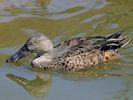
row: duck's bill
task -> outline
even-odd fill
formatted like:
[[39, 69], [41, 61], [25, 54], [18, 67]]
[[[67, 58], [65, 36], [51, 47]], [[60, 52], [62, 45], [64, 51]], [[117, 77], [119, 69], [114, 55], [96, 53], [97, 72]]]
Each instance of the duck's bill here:
[[24, 46], [20, 48], [21, 49], [9, 58], [5, 61], [9, 63], [16, 62], [20, 59], [29, 55], [30, 53], [31, 55], [31, 51], [29, 49], [28, 51], [27, 45], [24, 45]]

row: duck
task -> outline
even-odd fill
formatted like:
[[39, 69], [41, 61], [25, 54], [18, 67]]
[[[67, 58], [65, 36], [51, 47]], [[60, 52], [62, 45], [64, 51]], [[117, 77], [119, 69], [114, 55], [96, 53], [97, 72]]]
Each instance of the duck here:
[[128, 44], [130, 40], [129, 39], [127, 36], [122, 36], [122, 32], [116, 32], [105, 36], [101, 36], [83, 37], [77, 37], [67, 40], [62, 43], [57, 44], [59, 45], [54, 46], [54, 44], [47, 36], [43, 35], [38, 35], [30, 37], [26, 42], [16, 53], [9, 57], [6, 61], [8, 63], [13, 63], [19, 61], [20, 59], [29, 55], [32, 53], [36, 54], [35, 58], [31, 61], [31, 65], [35, 68], [42, 70], [56, 70], [73, 71], [77, 71], [82, 70], [88, 68], [94, 67], [99, 64], [101, 63], [115, 59], [118, 59], [120, 56], [119, 52], [118, 54], [118, 49], [123, 47]]

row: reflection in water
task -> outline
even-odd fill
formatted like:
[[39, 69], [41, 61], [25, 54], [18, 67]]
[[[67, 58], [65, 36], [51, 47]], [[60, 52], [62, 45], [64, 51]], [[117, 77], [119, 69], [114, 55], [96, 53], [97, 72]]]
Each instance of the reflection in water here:
[[8, 74], [6, 75], [7, 77], [15, 82], [24, 88], [27, 92], [36, 97], [42, 98], [43, 97], [47, 94], [51, 85], [51, 75], [49, 74], [36, 73], [37, 75], [36, 74], [36, 79], [32, 80], [29, 80], [20, 76], [17, 76], [13, 74]]
[[[89, 95], [92, 94], [88, 92], [94, 91], [91, 93], [95, 93], [95, 95], [100, 95], [97, 93], [102, 92], [107, 92], [103, 95], [107, 96], [106, 95], [110, 96], [105, 99], [99, 99], [102, 100], [120, 100], [123, 98], [128, 98], [124, 100], [133, 100], [129, 98], [133, 93], [133, 75], [126, 76], [126, 74], [109, 74], [108, 72], [112, 71], [113, 70], [109, 68], [105, 67], [103, 67], [94, 69], [90, 69], [85, 71], [75, 72], [62, 73], [62, 72], [59, 75], [59, 72], [55, 74], [63, 77], [60, 77], [64, 80], [68, 80], [60, 83], [60, 80], [57, 79], [58, 82], [57, 83], [59, 87], [55, 88], [57, 87], [52, 88], [54, 92], [52, 93], [56, 94], [56, 90], [58, 93], [59, 91], [55, 89], [63, 90], [68, 88], [67, 86], [71, 87], [73, 89], [79, 88], [78, 85], [77, 85], [78, 83], [82, 85], [80, 85], [84, 89], [85, 86], [88, 90], [89, 89], [87, 94]], [[49, 91], [50, 86], [51, 88], [51, 78], [50, 74], [48, 74], [38, 73], [37, 71], [36, 75], [37, 73], [36, 79], [32, 80], [29, 80], [25, 78], [11, 74], [7, 74], [6, 76], [10, 79], [17, 83], [17, 84], [21, 86], [29, 93], [34, 96], [38, 98], [41, 98], [45, 96]], [[107, 82], [107, 78], [111, 78], [114, 77], [114, 81], [116, 78], [116, 82], [111, 82], [108, 80], [110, 82]], [[69, 86], [70, 84], [67, 84], [67, 81], [73, 81], [72, 83], [74, 82], [74, 84], [71, 84], [73, 86]], [[85, 83], [89, 85], [85, 85], [82, 84], [87, 79], [88, 82]], [[70, 91], [68, 90], [69, 91], [64, 91], [65, 94], [69, 94]], [[83, 91], [81, 88], [81, 92], [78, 93], [84, 92], [83, 93], [87, 90]], [[93, 83], [94, 81], [94, 84], [90, 84], [91, 82]], [[71, 94], [73, 95], [77, 94], [75, 93]], [[119, 79], [120, 77], [121, 81], [117, 79]], [[119, 82], [120, 84], [120, 89], [119, 86]], [[105, 78], [105, 82], [104, 84], [104, 80]], [[118, 88], [116, 87], [118, 84]], [[97, 88], [99, 89], [101, 90], [97, 90]], [[92, 98], [94, 96], [93, 94]], [[123, 81], [122, 83], [120, 82]], [[73, 91], [75, 92], [74, 89]], [[111, 81], [113, 81], [112, 79]], [[112, 90], [113, 88], [113, 92]], [[87, 86], [89, 87], [86, 87]], [[115, 87], [117, 88], [114, 88]]]

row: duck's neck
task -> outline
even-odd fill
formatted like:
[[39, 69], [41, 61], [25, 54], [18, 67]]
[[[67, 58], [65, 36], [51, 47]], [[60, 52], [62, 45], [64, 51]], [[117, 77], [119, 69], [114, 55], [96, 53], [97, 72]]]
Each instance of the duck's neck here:
[[38, 66], [43, 64], [44, 65], [48, 63], [52, 62], [52, 61], [54, 57], [53, 53], [54, 55], [53, 51], [50, 51], [42, 54], [38, 54], [38, 55], [32, 62], [32, 63], [34, 66]]

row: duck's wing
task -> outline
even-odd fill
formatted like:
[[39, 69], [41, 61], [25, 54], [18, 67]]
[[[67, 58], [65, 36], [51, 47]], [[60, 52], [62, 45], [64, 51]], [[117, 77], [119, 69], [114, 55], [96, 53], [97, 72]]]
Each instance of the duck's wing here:
[[118, 32], [107, 36], [103, 36], [89, 37], [82, 41], [77, 45], [72, 46], [68, 51], [63, 53], [59, 58], [58, 56], [60, 63], [64, 66], [63, 68], [67, 70], [76, 70], [84, 68], [88, 66], [92, 66], [97, 64], [103, 61], [104, 61], [105, 52], [112, 51], [114, 51], [121, 47], [125, 46], [129, 41], [129, 40], [126, 36], [122, 37], [120, 32]]
[[117, 49], [126, 45], [127, 43], [128, 45], [129, 39], [125, 36], [121, 36], [121, 32], [115, 32], [117, 33], [113, 33], [106, 36], [102, 36], [86, 37], [78, 37], [67, 40], [62, 43], [59, 44], [54, 47], [55, 49], [59, 51], [64, 50], [64, 53], [68, 51], [69, 53], [69, 51], [74, 49], [77, 48], [82, 47], [80, 46], [90, 47], [88, 48], [94, 47], [99, 49], [100, 48], [102, 50], [106, 50]]
[[117, 50], [119, 48], [123, 47], [128, 44], [130, 40], [129, 40], [127, 36], [122, 36], [121, 34], [123, 33], [119, 32], [116, 32], [118, 33], [113, 33], [107, 36], [102, 36], [104, 37], [99, 36], [95, 37], [89, 37], [87, 41], [85, 42], [86, 46], [87, 44], [91, 44], [95, 47], [93, 48], [96, 48], [102, 51], [113, 50]]
[[60, 43], [53, 48], [60, 48], [64, 46], [65, 48], [66, 46], [70, 48], [74, 46], [79, 45], [81, 42], [86, 40], [86, 38], [84, 37], [76, 37], [65, 41], [62, 43]]
[[[121, 36], [121, 32], [116, 32], [118, 33], [114, 33], [107, 36], [98, 36], [92, 37], [82, 38], [82, 40], [80, 39], [76, 45], [71, 46], [69, 50], [63, 53], [62, 56], [71, 56], [76, 55], [87, 52], [95, 50], [104, 51], [112, 50], [112, 51], [116, 50], [121, 47], [126, 46], [124, 45], [128, 44], [129, 40], [126, 36]], [[73, 41], [68, 41], [70, 42], [65, 42], [68, 43]]]
[[79, 46], [84, 42], [82, 41], [86, 41], [86, 38], [84, 37], [76, 37], [71, 39], [70, 39], [63, 42], [59, 44], [54, 47], [55, 51], [56, 53], [57, 51], [56, 55], [57, 54], [56, 56], [60, 56], [66, 52], [72, 51], [70, 50], [73, 48], [75, 48]]

